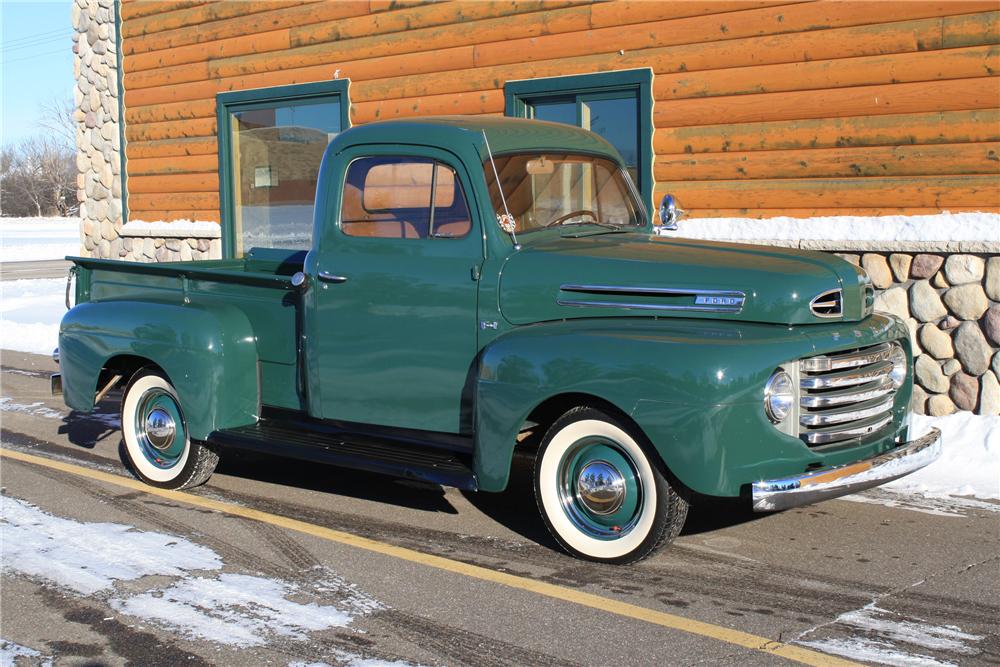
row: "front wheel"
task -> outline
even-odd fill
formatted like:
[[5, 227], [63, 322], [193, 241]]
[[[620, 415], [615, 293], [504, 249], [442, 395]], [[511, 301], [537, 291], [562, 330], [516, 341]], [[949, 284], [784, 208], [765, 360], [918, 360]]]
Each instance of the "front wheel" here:
[[218, 456], [200, 442], [191, 440], [176, 391], [167, 378], [158, 372], [148, 369], [137, 371], [126, 387], [121, 404], [121, 424], [124, 443], [124, 454], [131, 469], [143, 482], [160, 488], [177, 489], [195, 487], [207, 481], [216, 467]]
[[537, 504], [548, 529], [562, 547], [575, 556], [593, 561], [622, 564], [642, 560], [678, 535], [686, 518], [688, 506], [651, 461], [650, 456], [640, 443], [642, 436], [631, 426], [593, 408], [578, 407], [566, 413], [550, 427], [536, 457], [534, 483]]

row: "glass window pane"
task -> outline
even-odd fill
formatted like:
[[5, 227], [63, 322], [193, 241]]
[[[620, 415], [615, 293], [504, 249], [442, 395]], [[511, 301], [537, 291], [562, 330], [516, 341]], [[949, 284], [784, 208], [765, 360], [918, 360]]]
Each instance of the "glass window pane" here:
[[527, 103], [528, 117], [538, 120], [568, 124], [573, 125], [577, 125], [578, 121], [576, 103], [574, 99], [568, 100]]
[[639, 139], [637, 99], [633, 94], [628, 96], [614, 99], [605, 99], [585, 100], [582, 105], [583, 128], [592, 130], [613, 145], [621, 154], [633, 178], [637, 183], [636, 170], [639, 163]]
[[239, 256], [252, 247], [272, 247], [292, 249], [307, 249], [311, 247], [312, 217], [318, 171], [325, 147], [340, 130], [341, 102], [335, 100], [314, 104], [280, 104], [270, 107], [233, 111], [231, 118], [233, 159], [234, 219]]
[[374, 157], [355, 160], [350, 165], [346, 174], [341, 213], [341, 228], [347, 236], [406, 239], [429, 238], [452, 238], [466, 235], [471, 227], [469, 214], [459, 182], [453, 170], [430, 159], [406, 157]]

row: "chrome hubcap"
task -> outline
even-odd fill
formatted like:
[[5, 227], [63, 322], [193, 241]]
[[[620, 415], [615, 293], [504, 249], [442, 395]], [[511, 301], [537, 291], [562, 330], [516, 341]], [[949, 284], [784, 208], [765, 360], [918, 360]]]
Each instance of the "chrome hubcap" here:
[[579, 500], [591, 513], [602, 516], [612, 514], [620, 509], [625, 499], [626, 491], [626, 485], [624, 477], [620, 471], [607, 461], [597, 460], [587, 464], [581, 469], [577, 484]]
[[165, 450], [173, 443], [176, 432], [176, 425], [172, 416], [166, 411], [160, 408], [154, 408], [147, 416], [145, 421], [144, 428], [146, 437], [151, 445], [158, 450]]

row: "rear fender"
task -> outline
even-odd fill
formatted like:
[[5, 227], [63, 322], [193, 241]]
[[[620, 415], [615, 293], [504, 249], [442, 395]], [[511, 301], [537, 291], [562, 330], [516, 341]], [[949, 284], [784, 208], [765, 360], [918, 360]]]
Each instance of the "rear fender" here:
[[183, 305], [142, 301], [105, 301], [80, 304], [68, 312], [62, 320], [59, 337], [60, 360], [65, 400], [69, 407], [84, 412], [92, 412], [100, 372], [113, 357], [124, 355], [142, 358], [162, 369], [176, 389], [192, 438], [205, 439], [212, 431], [254, 423], [259, 414], [260, 394], [257, 347], [253, 330], [245, 314], [235, 307], [221, 303]]

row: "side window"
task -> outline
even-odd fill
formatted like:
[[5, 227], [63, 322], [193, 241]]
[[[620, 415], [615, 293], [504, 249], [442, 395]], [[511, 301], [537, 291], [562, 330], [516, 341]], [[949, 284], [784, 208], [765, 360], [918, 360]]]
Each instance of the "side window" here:
[[341, 211], [341, 229], [348, 236], [405, 239], [450, 238], [464, 237], [471, 230], [471, 220], [463, 191], [455, 172], [448, 166], [428, 158], [391, 156], [356, 159], [349, 165], [345, 179]]

